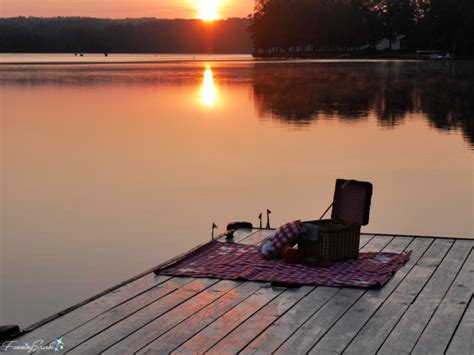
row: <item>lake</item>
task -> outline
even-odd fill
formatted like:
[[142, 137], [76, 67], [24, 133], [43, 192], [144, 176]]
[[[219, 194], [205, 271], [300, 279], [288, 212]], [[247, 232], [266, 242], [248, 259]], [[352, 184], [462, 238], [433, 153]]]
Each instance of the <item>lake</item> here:
[[[474, 165], [474, 62], [346, 61], [254, 61], [248, 56], [154, 57], [149, 64], [150, 57], [109, 56], [111, 62], [87, 57], [82, 64], [68, 56], [15, 55], [19, 64], [0, 65], [1, 175], [0, 324], [14, 323], [26, 326], [76, 303], [210, 239], [212, 222], [223, 232], [228, 221], [247, 220], [258, 226], [258, 214], [270, 208], [272, 227], [294, 219], [317, 219], [331, 202], [336, 178], [351, 178], [373, 182], [374, 188], [370, 224], [362, 229], [366, 232], [463, 237], [473, 237]], [[1, 55], [0, 62], [11, 62], [11, 55]], [[28, 62], [57, 62], [57, 64], [24, 64]]]

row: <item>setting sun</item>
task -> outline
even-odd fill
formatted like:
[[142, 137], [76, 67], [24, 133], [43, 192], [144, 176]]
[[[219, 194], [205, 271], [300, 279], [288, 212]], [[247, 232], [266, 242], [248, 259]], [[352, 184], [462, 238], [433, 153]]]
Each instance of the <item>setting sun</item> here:
[[218, 1], [220, 0], [198, 0], [199, 15], [198, 13], [199, 20], [200, 19], [206, 21], [210, 21], [217, 20], [219, 16], [218, 15]]

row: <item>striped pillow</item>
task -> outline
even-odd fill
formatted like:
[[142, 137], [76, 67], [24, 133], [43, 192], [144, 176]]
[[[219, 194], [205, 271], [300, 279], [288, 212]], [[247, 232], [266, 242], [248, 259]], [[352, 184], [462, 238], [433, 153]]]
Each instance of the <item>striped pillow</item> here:
[[300, 220], [299, 220], [282, 225], [271, 236], [264, 241], [259, 249], [261, 256], [265, 259], [269, 259], [276, 258], [280, 257], [285, 246], [293, 246], [297, 244], [299, 240], [301, 234], [302, 228], [302, 224]]

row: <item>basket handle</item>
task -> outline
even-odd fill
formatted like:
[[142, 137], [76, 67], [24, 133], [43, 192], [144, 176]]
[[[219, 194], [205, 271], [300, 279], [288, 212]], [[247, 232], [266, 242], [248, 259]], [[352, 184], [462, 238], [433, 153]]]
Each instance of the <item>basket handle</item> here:
[[323, 214], [319, 219], [319, 221], [321, 221], [332, 207], [333, 207], [334, 203], [333, 201], [330, 206], [327, 208]]

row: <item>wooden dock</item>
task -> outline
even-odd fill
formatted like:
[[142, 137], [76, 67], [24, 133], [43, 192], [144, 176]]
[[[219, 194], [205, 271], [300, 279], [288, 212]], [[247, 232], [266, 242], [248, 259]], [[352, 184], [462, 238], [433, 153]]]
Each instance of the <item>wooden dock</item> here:
[[[43, 340], [47, 343], [60, 338], [64, 344], [63, 352], [70, 354], [98, 354], [210, 353], [219, 354], [229, 353], [330, 354], [340, 353], [355, 354], [474, 354], [474, 240], [380, 235], [362, 235], [361, 240], [361, 251], [401, 252], [405, 250], [413, 250], [411, 258], [384, 288], [376, 289], [335, 288], [306, 286], [296, 289], [274, 288], [264, 283], [156, 276], [151, 271], [34, 327], [16, 340], [18, 345]], [[270, 230], [240, 230], [235, 233], [236, 243], [257, 244], [270, 234]]]

